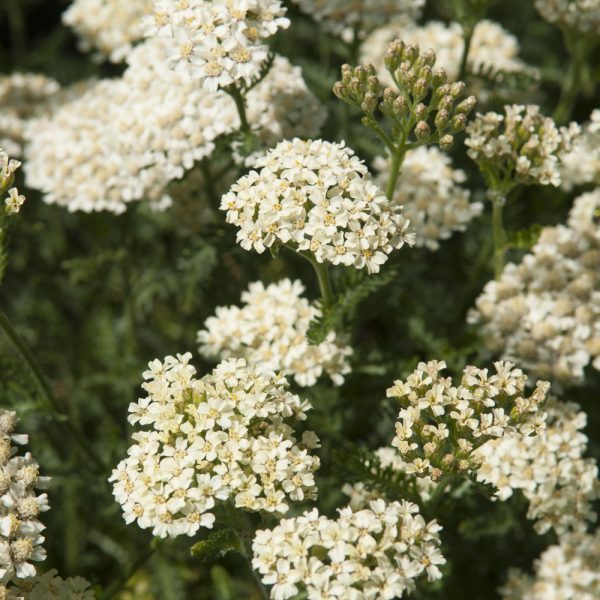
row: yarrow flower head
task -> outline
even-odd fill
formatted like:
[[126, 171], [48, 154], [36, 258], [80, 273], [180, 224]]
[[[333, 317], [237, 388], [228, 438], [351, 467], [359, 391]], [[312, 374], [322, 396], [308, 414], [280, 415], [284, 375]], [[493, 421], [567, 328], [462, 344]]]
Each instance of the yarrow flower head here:
[[509, 578], [506, 584], [499, 590], [502, 600], [590, 600], [600, 597], [600, 571], [597, 567], [600, 563], [600, 528], [594, 533], [578, 533], [562, 537], [557, 544], [546, 549], [534, 564], [534, 574], [530, 575], [515, 569], [509, 572]]
[[561, 161], [561, 172], [562, 188], [570, 190], [575, 186], [587, 184], [600, 185], [600, 108], [592, 112], [589, 123], [585, 124], [581, 135], [575, 140], [570, 152], [563, 155]]
[[143, 19], [152, 13], [153, 0], [75, 0], [63, 14], [63, 23], [73, 28], [79, 39], [79, 47], [85, 51], [95, 50], [95, 59], [102, 59], [107, 58], [114, 62], [122, 62], [131, 51], [134, 43], [143, 38], [144, 32]]
[[[27, 600], [94, 600], [96, 596], [88, 581], [81, 577], [73, 577], [64, 579], [57, 574], [56, 570], [51, 570], [30, 580], [20, 583], [19, 587], [10, 590], [11, 595], [7, 595], [7, 600], [17, 600], [20, 598]], [[0, 599], [4, 600], [1, 592], [0, 590]]]
[[222, 358], [245, 358], [249, 365], [259, 366], [293, 376], [299, 386], [313, 386], [323, 374], [327, 374], [337, 385], [341, 385], [350, 369], [347, 358], [352, 352], [351, 348], [342, 344], [333, 331], [329, 333], [325, 341], [317, 345], [309, 345], [306, 335], [310, 322], [321, 314], [321, 310], [300, 295], [305, 290], [301, 282], [285, 279], [265, 287], [261, 281], [252, 283], [242, 295], [243, 307], [217, 307], [216, 315], [208, 318], [204, 329], [198, 332], [201, 353], [208, 357], [215, 356]]
[[190, 353], [151, 362], [143, 386], [148, 396], [130, 405], [130, 423], [149, 427], [135, 433], [127, 457], [115, 469], [110, 479], [114, 484], [114, 496], [122, 506], [126, 522], [136, 521], [141, 528], [151, 528], [155, 537], [194, 535], [200, 527], [211, 528], [215, 520], [214, 510], [217, 504], [228, 502], [241, 509], [282, 514], [288, 511], [288, 502], [314, 498], [316, 494], [314, 475], [320, 460], [310, 453], [319, 444], [313, 432], [304, 432], [301, 443], [296, 440], [292, 426], [303, 419], [310, 405], [288, 391], [286, 379], [272, 372], [250, 369], [244, 359], [223, 361], [208, 375], [196, 380]]
[[596, 32], [600, 26], [600, 0], [535, 0], [535, 7], [542, 17], [547, 21], [559, 27], [565, 27], [583, 33], [592, 33]]
[[444, 474], [472, 474], [481, 467], [481, 458], [475, 451], [490, 439], [501, 438], [507, 433], [515, 431], [528, 435], [543, 430], [547, 413], [540, 410], [550, 385], [540, 380], [528, 398], [525, 393], [526, 375], [510, 363], [495, 362], [493, 373], [473, 366], [465, 367], [460, 383], [455, 386], [450, 377], [442, 377], [441, 373], [447, 366], [442, 360], [419, 364], [416, 370], [404, 381], [398, 380], [387, 391], [387, 396], [397, 399], [402, 406], [396, 425], [396, 435], [391, 443], [407, 463], [406, 471], [420, 477], [429, 476], [436, 481]]
[[14, 412], [0, 409], [0, 592], [10, 584], [36, 575], [36, 567], [31, 563], [45, 560], [46, 554], [42, 545], [44, 538], [40, 533], [46, 528], [39, 520], [40, 513], [49, 509], [46, 493], [38, 494], [37, 490], [45, 488], [49, 478], [39, 476], [39, 466], [28, 452], [19, 457], [16, 445], [26, 444], [28, 440], [27, 435], [16, 434], [17, 417]]
[[260, 253], [277, 243], [288, 244], [300, 251], [308, 251], [321, 263], [343, 264], [376, 273], [388, 257], [392, 250], [414, 242], [413, 236], [408, 231], [409, 222], [402, 215], [401, 207], [391, 204], [382, 191], [372, 180], [365, 165], [345, 145], [321, 141], [294, 140], [282, 142], [256, 162], [256, 170], [241, 178], [222, 199], [221, 209], [227, 211], [227, 221], [239, 227], [237, 238], [244, 249], [253, 249]]
[[60, 86], [56, 81], [43, 75], [31, 73], [14, 73], [9, 75], [0, 76], [0, 148], [4, 148], [9, 155], [16, 158], [22, 157], [24, 149], [26, 124], [28, 120], [38, 117], [51, 111], [59, 95]]
[[[437, 59], [436, 66], [445, 70], [449, 81], [456, 81], [460, 74], [460, 69], [464, 46], [464, 34], [462, 26], [457, 23], [446, 24], [438, 21], [430, 21], [421, 26], [409, 21], [397, 19], [375, 30], [364, 42], [361, 47], [361, 63], [374, 65], [383, 83], [390, 86], [394, 84], [391, 74], [385, 70], [385, 57], [390, 43], [397, 39], [402, 39], [405, 43], [418, 45], [422, 48], [434, 50]], [[487, 20], [482, 20], [475, 26], [469, 51], [467, 67], [470, 73], [497, 73], [532, 72], [531, 68], [519, 59], [519, 44], [517, 38], [507, 31], [500, 24]]]
[[268, 49], [262, 40], [273, 35], [281, 28], [287, 28], [290, 22], [285, 16], [285, 8], [280, 0], [166, 0], [155, 0], [153, 16], [147, 20], [147, 35], [165, 37], [169, 42], [169, 62], [173, 68], [187, 74], [192, 78], [200, 78], [205, 88], [212, 91], [230, 84], [242, 85], [250, 83], [259, 73], [268, 56]]
[[465, 143], [468, 148], [468, 156], [476, 162], [490, 188], [505, 194], [517, 183], [559, 186], [561, 182], [559, 162], [563, 154], [571, 148], [572, 142], [578, 131], [577, 126], [558, 128], [552, 119], [541, 114], [538, 105], [506, 105], [503, 114], [489, 112], [485, 114], [478, 113], [473, 121], [467, 127], [467, 138]]
[[415, 589], [417, 579], [426, 574], [429, 582], [441, 578], [440, 566], [446, 562], [440, 551], [439, 525], [435, 521], [425, 522], [416, 505], [405, 501], [388, 503], [380, 499], [371, 502], [368, 508], [356, 511], [349, 508], [340, 509], [336, 520], [320, 516], [316, 508], [296, 518], [282, 519], [274, 529], [257, 531], [253, 544], [253, 566], [262, 576], [263, 583], [271, 586], [271, 599], [284, 600], [295, 597], [300, 592], [305, 592], [308, 600], [322, 600], [326, 598], [341, 598], [352, 600], [367, 598], [391, 600]]
[[374, 29], [386, 23], [389, 19], [400, 16], [414, 21], [420, 17], [425, 0], [293, 0], [303, 12], [309, 15], [321, 24], [323, 29], [341, 37], [345, 41], [349, 43], [357, 38], [363, 38]]
[[589, 523], [597, 520], [591, 504], [600, 497], [600, 481], [598, 477], [598, 467], [595, 459], [583, 457], [587, 447], [588, 437], [582, 432], [587, 420], [586, 415], [577, 404], [552, 401], [546, 406], [548, 414], [546, 429], [533, 436], [525, 436], [519, 433], [509, 434], [497, 440], [491, 440], [478, 450], [484, 461], [478, 473], [478, 480], [491, 484], [498, 489], [497, 495], [500, 500], [507, 500], [515, 490], [521, 490], [529, 504], [528, 517], [536, 522], [534, 526], [537, 532], [542, 534], [552, 528], [559, 535], [574, 531], [585, 532]]
[[530, 373], [559, 382], [583, 383], [585, 367], [589, 364], [600, 371], [600, 188], [577, 198], [571, 211], [567, 225], [544, 228], [538, 241], [519, 264], [508, 263], [498, 281], [489, 282], [476, 302], [476, 308], [469, 313], [467, 321], [480, 325], [483, 338], [488, 348], [496, 354], [523, 365]]
[[[479, 202], [470, 202], [470, 191], [462, 186], [466, 178], [464, 171], [452, 168], [450, 156], [434, 147], [421, 147], [408, 152], [405, 157], [392, 200], [403, 207], [404, 214], [409, 221], [416, 234], [416, 246], [436, 250], [440, 247], [440, 240], [450, 239], [454, 232], [464, 231], [471, 220], [482, 213], [483, 204]], [[383, 185], [389, 174], [389, 160], [381, 157], [375, 160], [374, 167], [380, 173], [375, 180]]]

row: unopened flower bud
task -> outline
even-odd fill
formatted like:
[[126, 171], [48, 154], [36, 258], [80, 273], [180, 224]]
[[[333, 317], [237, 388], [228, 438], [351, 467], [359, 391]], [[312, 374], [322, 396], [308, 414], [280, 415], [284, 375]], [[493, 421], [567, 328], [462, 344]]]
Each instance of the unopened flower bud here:
[[361, 110], [366, 113], [373, 113], [377, 109], [378, 101], [378, 96], [371, 92], [367, 92], [364, 97], [363, 101], [361, 104]]
[[418, 120], [424, 120], [427, 114], [427, 108], [424, 103], [420, 103], [415, 106], [414, 110], [415, 116], [416, 116]]
[[451, 121], [451, 127], [454, 132], [459, 132], [463, 130], [466, 126], [467, 118], [465, 114], [458, 114], [453, 117]]
[[475, 96], [470, 96], [459, 103], [455, 110], [455, 114], [464, 114], [468, 115], [472, 111], [476, 104], [476, 100]]
[[452, 84], [450, 88], [450, 95], [454, 98], [456, 98], [461, 95], [464, 90], [465, 86], [465, 83], [461, 81], [457, 81]]
[[429, 137], [431, 134], [430, 128], [426, 121], [419, 121], [416, 125], [414, 129], [414, 133], [418, 140], [423, 140]]
[[432, 75], [432, 85], [435, 89], [446, 84], [447, 80], [447, 75], [445, 69], [439, 68], [434, 71]]
[[441, 137], [439, 141], [440, 148], [444, 149], [442, 150], [447, 150], [451, 149], [454, 143], [454, 139], [452, 135], [448, 134], [445, 135]]
[[423, 99], [427, 94], [428, 89], [427, 82], [424, 78], [418, 78], [413, 87], [413, 95], [415, 100], [419, 101]]
[[437, 113], [434, 121], [435, 125], [438, 130], [443, 130], [447, 127], [449, 119], [449, 114], [447, 110], [441, 108]]
[[408, 114], [409, 110], [408, 104], [406, 98], [401, 95], [394, 100], [393, 107], [394, 112], [398, 118], [403, 118]]

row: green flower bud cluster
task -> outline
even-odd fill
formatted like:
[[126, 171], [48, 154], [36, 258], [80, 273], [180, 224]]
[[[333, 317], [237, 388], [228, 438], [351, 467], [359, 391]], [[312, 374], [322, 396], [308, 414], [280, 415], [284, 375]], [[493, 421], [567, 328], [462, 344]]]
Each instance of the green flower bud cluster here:
[[[475, 106], [476, 100], [473, 96], [461, 100], [465, 86], [463, 82], [448, 83], [444, 69], [435, 69], [436, 57], [432, 50], [420, 52], [418, 45], [411, 45], [396, 39], [389, 47], [385, 59], [385, 65], [395, 83], [395, 87], [383, 87], [372, 64], [353, 67], [346, 65], [342, 66], [342, 78], [334, 86], [334, 94], [343, 101], [360, 109], [364, 114], [363, 123], [375, 131], [392, 151], [398, 147], [408, 149], [414, 146], [436, 142], [444, 149], [449, 149], [453, 144], [455, 134], [465, 129], [469, 114]], [[383, 130], [380, 124], [380, 114], [391, 124], [391, 136]]]

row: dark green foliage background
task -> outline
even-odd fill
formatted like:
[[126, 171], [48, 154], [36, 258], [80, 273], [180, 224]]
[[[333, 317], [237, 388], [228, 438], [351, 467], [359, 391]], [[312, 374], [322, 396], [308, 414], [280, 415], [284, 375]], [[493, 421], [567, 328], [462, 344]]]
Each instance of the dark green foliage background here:
[[[275, 281], [285, 276], [302, 278], [312, 299], [319, 297], [314, 275], [301, 259], [283, 251], [276, 257], [248, 253], [235, 244], [235, 232], [214, 209], [216, 199], [196, 184], [193, 174], [173, 189], [177, 202], [171, 211], [154, 215], [143, 205], [133, 206], [126, 215], [71, 213], [42, 203], [38, 192], [26, 190], [28, 201], [11, 230], [9, 272], [0, 289], [0, 303], [35, 354], [65, 412], [79, 426], [106, 467], [97, 470], [63, 431], [4, 337], [0, 335], [0, 392], [2, 405], [17, 409], [23, 420], [21, 429], [31, 435], [30, 449], [53, 480], [50, 496], [52, 510], [44, 515], [47, 531], [48, 567], [56, 567], [62, 575], [82, 574], [99, 587], [109, 587], [150, 544], [151, 534], [124, 523], [107, 481], [111, 469], [125, 454], [130, 434], [126, 419], [128, 403], [136, 399], [146, 363], [153, 358], [196, 349], [195, 333], [217, 305], [238, 303], [241, 292], [251, 280]], [[491, 274], [490, 215], [474, 221], [467, 234], [454, 236], [437, 252], [404, 249], [394, 254], [379, 276], [389, 279], [343, 322], [355, 348], [355, 369], [342, 388], [334, 388], [325, 382], [302, 392], [315, 406], [308, 423], [323, 440], [319, 506], [329, 514], [345, 501], [340, 491], [343, 480], [360, 477], [360, 447], [374, 449], [391, 441], [397, 408], [385, 400], [385, 389], [424, 359], [445, 359], [453, 373], [469, 363], [485, 366], [494, 358], [485, 353], [476, 330], [465, 325], [465, 314]], [[473, 491], [457, 501], [448, 498], [438, 514], [448, 563], [444, 579], [433, 588], [425, 586], [416, 593], [418, 599], [494, 599], [509, 566], [528, 567], [552, 537], [539, 538], [524, 517], [526, 506], [520, 497], [500, 505]], [[65, 85], [86, 77], [119, 75], [119, 66], [94, 63], [78, 51], [72, 33], [60, 24], [60, 15], [69, 3], [59, 0], [3, 0], [0, 6], [0, 72], [37, 71], [51, 75]], [[257, 597], [247, 566], [233, 554], [201, 561], [189, 555], [189, 539], [164, 543], [135, 578], [122, 598], [178, 600], [186, 598], [225, 600]], [[323, 138], [345, 140], [369, 162], [381, 149], [360, 124], [359, 116], [334, 98], [331, 89], [342, 63], [351, 59], [351, 49], [290, 7], [293, 26], [274, 41], [275, 49], [303, 67], [306, 81], [330, 111]], [[540, 103], [547, 114], [556, 106], [568, 58], [559, 32], [539, 18], [530, 1], [506, 0], [495, 5], [490, 15], [519, 37], [523, 59], [541, 68], [543, 81], [536, 89], [499, 91], [484, 108], [500, 108], [505, 101]], [[530, 187], [508, 205], [507, 217], [510, 230], [562, 222], [576, 193]], [[590, 369], [583, 387], [565, 390], [562, 397], [579, 401], [589, 415], [590, 453], [600, 459], [600, 376]], [[483, 200], [483, 183], [458, 142], [453, 154], [455, 165], [466, 169], [474, 198]], [[579, 98], [573, 117], [582, 122], [600, 102], [599, 95]], [[426, 18], [451, 19], [448, 1], [428, 2]], [[341, 287], [348, 274], [336, 269], [333, 282]], [[195, 362], [202, 373], [213, 366], [196, 356]], [[217, 196], [225, 190], [225, 182], [215, 181]]]

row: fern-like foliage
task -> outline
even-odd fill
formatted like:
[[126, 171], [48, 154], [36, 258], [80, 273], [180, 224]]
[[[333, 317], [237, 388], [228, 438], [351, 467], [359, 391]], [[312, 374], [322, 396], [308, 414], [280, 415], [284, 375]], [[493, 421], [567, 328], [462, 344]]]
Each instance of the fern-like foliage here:
[[341, 290], [335, 303], [329, 307], [320, 306], [321, 315], [313, 320], [309, 326], [307, 333], [307, 338], [310, 344], [317, 345], [323, 342], [331, 330], [350, 330], [360, 304], [369, 297], [393, 281], [397, 275], [397, 270], [396, 266], [392, 266], [376, 277], [370, 276], [361, 271], [351, 271], [341, 282]]
[[229, 528], [224, 528], [211, 531], [206, 539], [196, 543], [191, 547], [190, 551], [193, 556], [204, 562], [209, 562], [225, 555], [230, 552], [239, 550], [239, 540], [235, 532]]

